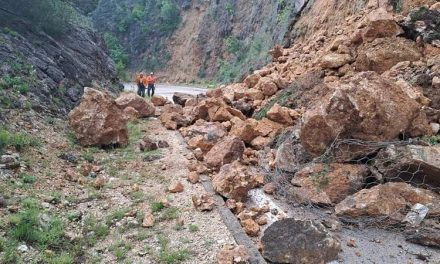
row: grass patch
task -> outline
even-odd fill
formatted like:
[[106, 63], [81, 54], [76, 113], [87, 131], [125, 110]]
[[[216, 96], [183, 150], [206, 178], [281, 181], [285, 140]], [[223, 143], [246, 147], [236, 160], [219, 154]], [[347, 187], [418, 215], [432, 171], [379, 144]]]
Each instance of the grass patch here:
[[76, 137], [74, 133], [75, 132], [70, 131], [66, 134], [66, 138], [68, 142], [70, 148], [73, 148], [77, 143], [78, 142]]
[[141, 241], [145, 240], [151, 237], [152, 236], [150, 232], [143, 230], [139, 230], [135, 237], [137, 239], [135, 240]]
[[277, 96], [268, 102], [255, 113], [254, 116], [255, 119], [260, 120], [266, 117], [268, 111], [277, 103], [282, 106], [284, 106], [285, 103], [293, 93], [291, 90], [286, 90], [288, 89], [281, 91]]
[[422, 142], [423, 141], [432, 146], [436, 145], [440, 143], [440, 136], [438, 135], [435, 135], [431, 136], [426, 136], [422, 138]]
[[155, 202], [151, 203], [151, 206], [150, 206], [153, 213], [156, 213], [161, 211], [166, 207], [160, 202]]
[[112, 253], [117, 259], [119, 261], [120, 261], [126, 258], [128, 252], [131, 250], [132, 246], [130, 243], [124, 240], [121, 240], [115, 243], [116, 244], [111, 245], [109, 249]]
[[199, 231], [199, 227], [197, 225], [193, 224], [189, 224], [188, 228], [189, 232], [193, 232], [191, 233], [197, 232]]
[[21, 173], [19, 176], [19, 177], [25, 185], [26, 184], [34, 184], [36, 181], [37, 180], [35, 176], [24, 173]]
[[94, 218], [90, 216], [84, 220], [84, 227], [83, 232], [85, 233], [85, 237], [86, 239], [85, 244], [91, 246], [95, 245], [97, 241], [106, 237], [107, 237], [110, 232], [108, 226], [102, 223], [100, 223]]
[[176, 207], [171, 207], [163, 209], [158, 219], [160, 221], [173, 220], [178, 218], [180, 214], [179, 209]]
[[64, 226], [60, 219], [43, 213], [34, 200], [27, 199], [22, 202], [23, 210], [16, 214], [11, 215], [9, 219], [10, 229], [8, 233], [8, 237], [13, 239], [18, 242], [25, 242], [41, 249], [58, 249], [62, 246], [63, 242]]
[[114, 211], [109, 214], [106, 219], [106, 223], [107, 225], [111, 225], [114, 221], [115, 222], [119, 221], [124, 218], [125, 214], [130, 210], [126, 209], [118, 209]]
[[130, 196], [134, 203], [138, 203], [143, 202], [144, 196], [145, 196], [143, 192], [144, 191], [136, 191], [138, 192], [134, 192], [130, 194]]
[[170, 249], [168, 243], [169, 245], [169, 241], [166, 237], [160, 236], [159, 238], [160, 248], [159, 259], [160, 263], [164, 263], [168, 264], [179, 263], [183, 261], [188, 260], [190, 257], [190, 252], [186, 249]]
[[12, 147], [16, 149], [17, 151], [21, 151], [27, 147], [39, 146], [40, 145], [38, 140], [24, 133], [12, 133], [4, 129], [0, 129], [0, 153], [4, 153], [2, 152], [7, 148]]

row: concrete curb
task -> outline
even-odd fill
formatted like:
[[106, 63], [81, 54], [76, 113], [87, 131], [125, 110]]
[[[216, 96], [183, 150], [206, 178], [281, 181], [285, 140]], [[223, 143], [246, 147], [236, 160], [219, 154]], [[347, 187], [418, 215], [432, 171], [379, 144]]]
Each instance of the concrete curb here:
[[205, 175], [201, 175], [201, 182], [206, 191], [212, 195], [214, 199], [218, 209], [220, 215], [223, 221], [233, 236], [237, 244], [245, 246], [246, 250], [247, 250], [250, 257], [250, 264], [263, 264], [267, 263], [262, 256], [251, 240], [244, 231], [241, 226], [234, 214], [226, 207], [223, 198], [216, 194], [213, 189], [210, 179]]

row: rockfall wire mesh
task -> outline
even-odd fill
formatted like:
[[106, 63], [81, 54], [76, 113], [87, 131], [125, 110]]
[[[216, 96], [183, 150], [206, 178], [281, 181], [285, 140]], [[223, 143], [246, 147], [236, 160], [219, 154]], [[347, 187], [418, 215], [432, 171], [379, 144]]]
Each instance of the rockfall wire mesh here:
[[[333, 163], [348, 164], [365, 167], [368, 172], [361, 177], [356, 177], [356, 170], [351, 176], [349, 172], [342, 171], [345, 175], [336, 175], [347, 179], [348, 190], [342, 197], [352, 195], [362, 190], [370, 189], [376, 186], [390, 182], [401, 182], [409, 184], [414, 187], [431, 191], [440, 194], [440, 179], [435, 179], [436, 173], [440, 176], [440, 170], [424, 161], [427, 157], [426, 146], [420, 145], [423, 141], [413, 139], [381, 142], [352, 139], [345, 139], [337, 137], [321, 156], [313, 158], [304, 151], [298, 138], [293, 129], [279, 136], [272, 147], [277, 151], [275, 166], [269, 169], [268, 164], [261, 164], [264, 168], [267, 182], [273, 182], [276, 186], [276, 196], [291, 204], [293, 208], [300, 209], [307, 219], [322, 219], [327, 218], [335, 212], [335, 206], [344, 199], [334, 199], [330, 202], [321, 203], [323, 197], [328, 198], [326, 192], [342, 192], [346, 190], [331, 189], [331, 184], [342, 184], [330, 176], [334, 168]], [[404, 226], [402, 219], [412, 210], [409, 204], [403, 207], [394, 206], [392, 199], [403, 199], [398, 195], [411, 196], [404, 191], [393, 188], [393, 193], [379, 193], [379, 199], [388, 199], [389, 208], [382, 208], [372, 209], [373, 216], [368, 214], [357, 216], [350, 215], [338, 216], [339, 220], [346, 224], [362, 226], [375, 226], [383, 228], [395, 228]], [[296, 173], [304, 170], [309, 171], [308, 179], [298, 180], [305, 186], [293, 186], [292, 181]], [[377, 206], [388, 206], [379, 200]], [[298, 192], [306, 193], [298, 200]], [[373, 214], [381, 210], [386, 213]], [[434, 221], [440, 222], [438, 217]], [[318, 168], [314, 172], [313, 167]], [[303, 197], [313, 197], [309, 199]], [[399, 200], [395, 203], [403, 202]], [[440, 205], [435, 205], [438, 209]], [[410, 201], [414, 203], [418, 201]]]

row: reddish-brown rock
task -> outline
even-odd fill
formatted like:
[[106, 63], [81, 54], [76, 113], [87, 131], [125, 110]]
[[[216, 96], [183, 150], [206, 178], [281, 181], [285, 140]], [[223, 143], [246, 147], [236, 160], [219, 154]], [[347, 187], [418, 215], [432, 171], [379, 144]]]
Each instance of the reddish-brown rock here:
[[261, 150], [265, 148], [264, 147], [268, 146], [272, 141], [270, 138], [266, 137], [264, 137], [258, 136], [252, 140], [250, 144], [253, 148], [257, 150]]
[[124, 109], [123, 110], [123, 118], [128, 121], [131, 122], [135, 121], [136, 120], [140, 117], [140, 115], [138, 111], [132, 107], [129, 106]]
[[394, 38], [384, 38], [376, 39], [372, 42], [366, 43], [359, 47], [358, 51], [358, 55], [354, 64], [357, 71], [375, 71], [379, 73], [382, 73], [390, 69], [399, 62], [406, 61], [417, 61], [423, 56], [414, 42], [404, 38], [396, 37]]
[[233, 199], [237, 201], [244, 201], [247, 197], [248, 191], [252, 188], [262, 185], [263, 178], [254, 171], [236, 161], [235, 163], [223, 165], [218, 173], [213, 176], [212, 181], [213, 187], [216, 192], [227, 198]]
[[208, 139], [209, 138], [203, 135], [198, 135], [192, 138], [187, 142], [188, 146], [192, 149], [200, 149], [205, 153], [207, 152], [214, 146], [215, 142], [215, 141]]
[[337, 215], [341, 217], [349, 217], [353, 218], [364, 217], [377, 217], [381, 218], [385, 217], [392, 221], [402, 221], [405, 216], [405, 212], [404, 211], [407, 207], [410, 208], [417, 203], [423, 204], [429, 208], [428, 216], [440, 216], [440, 196], [437, 194], [427, 190], [414, 187], [405, 183], [387, 183], [382, 185], [378, 185], [371, 188], [362, 190], [348, 197], [335, 206], [335, 210]]
[[352, 62], [353, 61], [352, 57], [348, 54], [331, 53], [326, 55], [321, 58], [321, 67], [325, 69], [333, 69], [338, 68]]
[[168, 189], [169, 192], [174, 193], [178, 193], [183, 192], [184, 188], [183, 184], [181, 182], [178, 182], [171, 184]]
[[279, 134], [283, 129], [286, 126], [282, 124], [268, 119], [269, 118], [264, 118], [261, 120], [259, 120], [257, 125], [255, 129], [258, 135], [265, 137], [270, 137], [272, 138]]
[[193, 171], [194, 172], [189, 172], [188, 177], [187, 176], [188, 181], [192, 183], [193, 184], [197, 183], [199, 180], [199, 176], [197, 172]]
[[176, 112], [163, 111], [163, 112], [160, 117], [160, 119], [162, 123], [166, 128], [171, 130], [175, 130], [181, 127], [184, 127], [190, 124], [192, 120], [190, 116], [187, 116], [183, 114]]
[[231, 119], [232, 126], [230, 131], [230, 135], [232, 135], [236, 136], [245, 142], [249, 144], [254, 139], [258, 136], [260, 135], [256, 129], [258, 125], [258, 121], [250, 118], [243, 121], [237, 118], [232, 118], [234, 119]]
[[376, 39], [376, 38], [393, 37], [400, 35], [403, 31], [397, 24], [394, 20], [392, 15], [387, 12], [384, 8], [379, 8], [370, 13], [367, 17], [367, 25], [365, 29], [363, 29], [363, 41], [370, 41]]
[[242, 140], [236, 137], [232, 136], [228, 136], [223, 139], [214, 145], [214, 147], [207, 153], [205, 158], [206, 164], [212, 168], [218, 168], [225, 164], [231, 163], [235, 160], [241, 159], [245, 148], [244, 144]]
[[240, 223], [242, 226], [247, 235], [254, 237], [258, 236], [258, 235], [260, 231], [260, 226], [252, 219], [246, 219], [241, 221], [240, 222]]
[[173, 99], [174, 103], [182, 106], [186, 106], [185, 105], [188, 100], [196, 98], [196, 96], [189, 94], [177, 92], [175, 92], [173, 96]]
[[153, 116], [155, 112], [155, 108], [153, 104], [147, 101], [143, 98], [133, 93], [122, 93], [115, 101], [119, 108], [123, 110], [127, 107], [133, 107], [139, 113], [140, 117], [148, 117]]
[[276, 188], [276, 187], [275, 183], [271, 183], [273, 182], [269, 183], [268, 183], [264, 185], [263, 190], [265, 193], [269, 194], [273, 194], [275, 192]]
[[271, 96], [275, 94], [278, 90], [278, 87], [273, 81], [270, 77], [264, 77], [262, 78], [261, 78], [256, 86], [257, 89], [262, 91], [262, 93], [266, 96]]
[[336, 137], [375, 141], [385, 141], [395, 139], [402, 133], [411, 136], [420, 136], [432, 133], [428, 120], [421, 110], [421, 105], [404, 93], [400, 87], [373, 72], [362, 72], [350, 77], [327, 84], [333, 90], [313, 105], [304, 115], [300, 135], [302, 146], [311, 154], [320, 155]]
[[363, 165], [331, 163], [333, 164], [316, 164], [306, 167], [295, 174], [295, 175], [291, 182], [294, 186], [293, 191], [295, 199], [301, 203], [312, 203], [326, 205], [330, 205], [338, 203], [350, 195], [358, 191], [364, 186], [364, 182], [369, 173], [368, 169]]
[[276, 103], [271, 107], [267, 113], [267, 118], [275, 122], [290, 126], [291, 125], [293, 124], [293, 120], [291, 116], [290, 115], [290, 109], [285, 107], [283, 107]]
[[97, 146], [120, 145], [124, 146], [128, 144], [128, 133], [126, 125], [126, 120], [124, 120], [122, 111], [115, 102], [111, 95], [91, 88], [85, 88], [83, 96], [80, 105], [73, 109], [69, 114], [69, 123], [72, 128], [79, 143], [84, 146]]
[[214, 209], [215, 203], [212, 197], [209, 193], [202, 193], [204, 194], [197, 195], [193, 195], [192, 198], [193, 204], [197, 210], [202, 211], [210, 211]]
[[254, 88], [257, 84], [259, 81], [261, 77], [260, 75], [256, 74], [252, 74], [248, 76], [244, 79], [244, 81], [245, 85], [249, 88]]
[[209, 97], [219, 98], [223, 97], [223, 90], [221, 88], [217, 88], [215, 89], [210, 89], [206, 92], [206, 96]]
[[151, 103], [155, 106], [163, 106], [167, 104], [168, 103], [169, 103], [167, 99], [165, 97], [158, 95], [156, 95], [151, 98]]
[[229, 246], [224, 246], [217, 254], [217, 263], [220, 264], [241, 264], [248, 263], [249, 257], [245, 247], [241, 245], [239, 246], [235, 246], [227, 245]]
[[154, 221], [155, 223], [154, 217], [150, 210], [146, 211], [143, 218], [142, 227], [147, 228], [153, 227], [154, 225]]
[[139, 140], [138, 142], [138, 146], [140, 151], [150, 151], [158, 149], [158, 144], [147, 136], [144, 136], [143, 139]]

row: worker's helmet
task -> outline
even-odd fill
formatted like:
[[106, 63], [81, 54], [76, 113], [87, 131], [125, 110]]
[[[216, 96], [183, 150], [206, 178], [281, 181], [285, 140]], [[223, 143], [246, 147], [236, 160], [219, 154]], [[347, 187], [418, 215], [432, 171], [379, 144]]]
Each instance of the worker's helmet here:
[[153, 71], [152, 73], [151, 71], [150, 75], [154, 75]]

